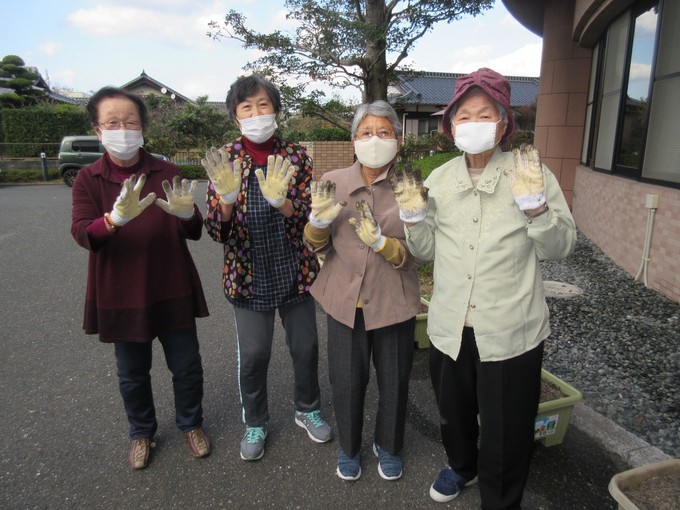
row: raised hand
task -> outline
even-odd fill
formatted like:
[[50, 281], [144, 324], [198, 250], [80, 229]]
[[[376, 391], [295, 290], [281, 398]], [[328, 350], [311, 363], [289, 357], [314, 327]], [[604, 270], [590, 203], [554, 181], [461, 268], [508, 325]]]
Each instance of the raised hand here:
[[538, 149], [531, 145], [526, 144], [522, 144], [519, 148], [513, 149], [514, 169], [511, 175], [511, 189], [514, 199], [520, 210], [527, 210], [536, 209], [545, 204], [544, 187], [544, 180], [542, 166]]
[[141, 191], [146, 181], [146, 175], [142, 174], [138, 179], [134, 174], [122, 183], [121, 191], [114, 204], [113, 209], [109, 215], [110, 220], [114, 226], [119, 227], [124, 225], [139, 215], [152, 203], [156, 200], [156, 194], [152, 192], [147, 195], [144, 199], [140, 200]]
[[347, 201], [335, 202], [336, 184], [329, 181], [321, 181], [313, 181], [311, 184], [311, 212], [309, 220], [314, 227], [322, 229], [327, 228], [337, 217], [342, 209], [346, 206]]
[[220, 196], [220, 201], [226, 204], [233, 204], [236, 200], [241, 186], [242, 176], [242, 162], [239, 158], [230, 163], [228, 152], [212, 147], [206, 154], [205, 158], [201, 159], [201, 163], [205, 170], [216, 191]]
[[380, 226], [377, 223], [367, 202], [363, 200], [356, 202], [356, 208], [359, 214], [359, 221], [354, 218], [348, 219], [349, 223], [355, 231], [361, 241], [370, 247], [375, 251], [379, 251], [383, 249], [386, 243], [386, 237], [382, 235]]
[[167, 201], [159, 198], [154, 202], [166, 212], [176, 216], [181, 219], [189, 219], [193, 217], [194, 213], [194, 193], [197, 183], [194, 179], [192, 182], [175, 175], [172, 187], [167, 180], [162, 182], [162, 186], [166, 194]]
[[255, 174], [258, 180], [263, 197], [274, 207], [278, 208], [282, 206], [286, 198], [291, 180], [296, 168], [291, 164], [290, 160], [279, 155], [275, 156], [271, 155], [268, 158], [267, 173], [266, 177], [261, 169], [256, 169]]
[[428, 189], [424, 187], [420, 171], [418, 170], [413, 170], [410, 164], [406, 164], [403, 170], [396, 170], [390, 177], [389, 181], [394, 193], [399, 209], [400, 219], [406, 223], [416, 223], [423, 220], [426, 216], [428, 207]]

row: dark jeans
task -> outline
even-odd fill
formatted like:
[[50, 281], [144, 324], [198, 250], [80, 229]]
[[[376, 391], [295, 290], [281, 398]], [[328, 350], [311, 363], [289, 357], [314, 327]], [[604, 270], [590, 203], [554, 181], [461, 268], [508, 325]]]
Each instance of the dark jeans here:
[[[195, 327], [191, 329], [160, 334], [158, 338], [163, 348], [167, 365], [172, 375], [176, 414], [176, 426], [185, 433], [201, 426], [203, 421], [202, 403], [203, 391], [203, 372], [196, 331]], [[150, 370], [152, 366], [152, 342], [138, 343], [118, 342], [114, 344], [118, 370], [119, 386], [130, 425], [130, 435], [132, 439], [153, 437], [157, 429], [157, 423], [151, 383]]]

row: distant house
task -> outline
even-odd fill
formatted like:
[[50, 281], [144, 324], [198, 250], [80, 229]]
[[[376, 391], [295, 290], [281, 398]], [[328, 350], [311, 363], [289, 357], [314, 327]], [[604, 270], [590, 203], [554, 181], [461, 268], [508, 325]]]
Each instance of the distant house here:
[[183, 104], [189, 102], [194, 102], [190, 99], [177, 91], [158, 81], [146, 74], [143, 70], [140, 76], [128, 82], [120, 87], [121, 88], [144, 97], [152, 95], [157, 95], [167, 97], [179, 104]]
[[[388, 86], [388, 99], [400, 116], [403, 126], [403, 136], [410, 134], [424, 135], [436, 131], [441, 131], [441, 126], [443, 111], [453, 97], [455, 89], [456, 80], [467, 73], [420, 72], [412, 75], [403, 75]], [[508, 76], [511, 86], [511, 107], [515, 109], [533, 103], [536, 99], [539, 89], [539, 77]]]

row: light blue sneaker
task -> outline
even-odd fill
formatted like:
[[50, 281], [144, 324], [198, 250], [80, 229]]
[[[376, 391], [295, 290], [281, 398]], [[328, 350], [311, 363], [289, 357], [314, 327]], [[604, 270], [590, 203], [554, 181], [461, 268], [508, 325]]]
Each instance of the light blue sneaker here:
[[361, 475], [360, 452], [351, 458], [346, 455], [344, 451], [341, 448], [338, 457], [336, 473], [342, 479], [348, 481], [354, 481], [359, 479]]
[[333, 434], [330, 427], [320, 416], [320, 411], [318, 410], [308, 412], [295, 411], [295, 423], [306, 430], [310, 438], [317, 443], [324, 443], [333, 439]]
[[392, 454], [381, 448], [374, 442], [373, 447], [374, 453], [378, 459], [378, 470], [380, 475], [383, 479], [391, 481], [399, 479], [402, 475], [402, 462], [400, 456]]
[[249, 461], [258, 460], [262, 458], [264, 454], [264, 448], [267, 431], [265, 427], [252, 427], [246, 426], [246, 432], [240, 444], [240, 455], [243, 460]]

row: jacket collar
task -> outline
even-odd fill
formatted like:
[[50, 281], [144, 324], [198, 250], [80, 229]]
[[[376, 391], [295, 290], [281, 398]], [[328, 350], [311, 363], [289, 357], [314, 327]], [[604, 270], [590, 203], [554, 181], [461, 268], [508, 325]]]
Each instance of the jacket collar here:
[[[476, 189], [481, 192], [493, 193], [503, 171], [503, 154], [499, 146], [497, 147], [479, 179]], [[460, 164], [455, 168], [453, 187], [454, 192], [462, 192], [473, 188], [468, 169], [465, 163], [465, 159], [461, 157]]]
[[[360, 161], [356, 161], [350, 168], [348, 182], [348, 193], [351, 194], [360, 189], [368, 187], [367, 186], [362, 175]], [[376, 179], [372, 185], [376, 185], [380, 182], [385, 180], [394, 166], [394, 164], [382, 172]]]

